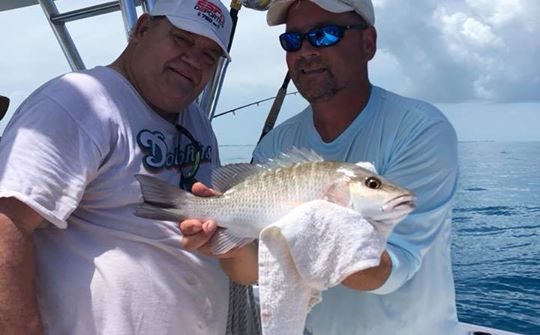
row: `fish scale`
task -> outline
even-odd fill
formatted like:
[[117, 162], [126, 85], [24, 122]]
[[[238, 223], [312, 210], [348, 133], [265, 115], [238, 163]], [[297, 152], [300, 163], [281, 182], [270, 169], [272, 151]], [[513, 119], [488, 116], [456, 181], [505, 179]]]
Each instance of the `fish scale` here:
[[[206, 207], [205, 214], [209, 217], [220, 217], [220, 223], [224, 225], [245, 223], [250, 224], [257, 223], [264, 227], [268, 224], [277, 220], [299, 204], [324, 197], [324, 191], [331, 182], [339, 177], [340, 173], [337, 172], [337, 166], [331, 162], [314, 162], [307, 164], [298, 163], [288, 167], [281, 167], [266, 171], [254, 177], [248, 179], [243, 183], [234, 187], [226, 192], [220, 200], [212, 203], [207, 199], [201, 199], [201, 203], [197, 207], [201, 208]], [[313, 183], [312, 180], [328, 180], [328, 183]]]
[[267, 225], [278, 220], [295, 207], [311, 200], [324, 198], [323, 192], [327, 185], [311, 182], [315, 180], [331, 180], [335, 178], [337, 168], [330, 162], [313, 162], [306, 164], [299, 163], [286, 167], [279, 167], [265, 171], [226, 191], [221, 197], [213, 198], [194, 198], [191, 204], [192, 210], [187, 211], [186, 216], [201, 219], [219, 218], [218, 224], [227, 227], [234, 226], [238, 227], [242, 226], [250, 228], [238, 229], [232, 229], [248, 235], [256, 234]]

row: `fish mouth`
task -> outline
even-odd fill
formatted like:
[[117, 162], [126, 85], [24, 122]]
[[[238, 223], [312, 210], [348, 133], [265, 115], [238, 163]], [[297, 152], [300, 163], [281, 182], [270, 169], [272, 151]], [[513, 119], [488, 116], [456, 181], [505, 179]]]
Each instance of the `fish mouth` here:
[[384, 213], [395, 212], [412, 212], [416, 207], [416, 198], [411, 194], [403, 194], [388, 201], [382, 206], [382, 210]]

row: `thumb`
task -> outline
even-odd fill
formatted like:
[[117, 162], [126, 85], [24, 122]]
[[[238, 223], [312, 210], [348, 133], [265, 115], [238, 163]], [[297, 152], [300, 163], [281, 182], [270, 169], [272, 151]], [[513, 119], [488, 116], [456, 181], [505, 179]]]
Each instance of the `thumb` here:
[[194, 195], [205, 197], [214, 196], [221, 194], [201, 183], [202, 182], [197, 182], [192, 186], [192, 190], [191, 190]]

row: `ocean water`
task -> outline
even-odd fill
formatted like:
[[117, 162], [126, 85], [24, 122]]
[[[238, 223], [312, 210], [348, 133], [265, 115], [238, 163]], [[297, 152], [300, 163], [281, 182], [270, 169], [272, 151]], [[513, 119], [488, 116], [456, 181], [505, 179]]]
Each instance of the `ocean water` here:
[[454, 227], [453, 260], [459, 318], [463, 321], [526, 334], [540, 335], [540, 142], [514, 143], [486, 142], [472, 142], [460, 144], [460, 186], [457, 195], [453, 218]]
[[[540, 335], [540, 142], [460, 142], [459, 146], [460, 180], [453, 217], [453, 259], [459, 321], [530, 335]], [[222, 163], [246, 162], [250, 159], [253, 146], [221, 146]]]

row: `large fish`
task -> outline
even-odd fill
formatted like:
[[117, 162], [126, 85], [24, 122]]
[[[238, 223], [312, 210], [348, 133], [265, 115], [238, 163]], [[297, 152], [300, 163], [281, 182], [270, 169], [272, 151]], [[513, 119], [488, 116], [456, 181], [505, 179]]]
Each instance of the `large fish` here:
[[312, 151], [295, 149], [263, 165], [254, 165], [245, 163], [225, 165], [214, 170], [212, 177], [212, 187], [223, 194], [207, 197], [199, 197], [149, 175], [137, 175], [136, 179], [140, 182], [144, 203], [137, 208], [135, 214], [142, 217], [179, 222], [184, 218], [213, 219], [222, 229], [213, 246], [213, 253], [219, 254], [257, 238], [262, 229], [280, 219], [295, 207], [313, 200], [324, 199], [356, 210], [379, 230], [386, 235], [391, 228], [415, 208], [415, 199], [410, 191], [394, 184], [359, 164], [336, 161], [326, 161]]

